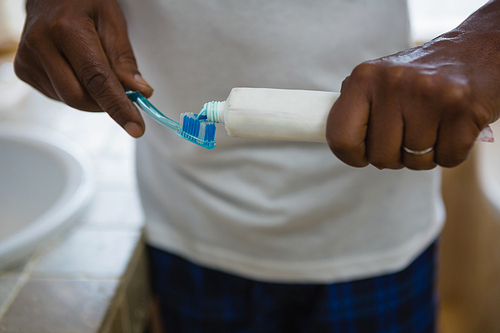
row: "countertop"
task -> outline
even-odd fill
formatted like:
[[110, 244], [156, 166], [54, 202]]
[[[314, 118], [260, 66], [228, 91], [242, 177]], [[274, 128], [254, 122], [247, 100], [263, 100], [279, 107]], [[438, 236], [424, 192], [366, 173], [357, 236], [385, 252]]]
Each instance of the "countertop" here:
[[143, 332], [147, 317], [147, 307], [150, 300], [144, 244], [142, 237], [143, 216], [136, 187], [134, 167], [134, 144], [132, 139], [104, 113], [92, 113], [77, 111], [31, 90], [26, 100], [16, 108], [0, 112], [0, 123], [16, 123], [31, 124], [55, 131], [80, 145], [92, 158], [97, 181], [97, 190], [93, 201], [86, 213], [68, 235], [41, 248], [24, 264], [0, 273], [0, 332], [70, 333], [119, 332]]

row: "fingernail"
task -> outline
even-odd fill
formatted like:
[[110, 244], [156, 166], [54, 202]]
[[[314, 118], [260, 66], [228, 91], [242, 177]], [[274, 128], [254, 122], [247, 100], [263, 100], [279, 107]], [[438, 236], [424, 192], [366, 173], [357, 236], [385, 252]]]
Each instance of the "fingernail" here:
[[136, 82], [142, 85], [147, 87], [152, 90], [154, 90], [142, 77], [140, 74], [135, 74], [134, 79]]
[[142, 129], [138, 124], [131, 122], [127, 122], [124, 126], [124, 128], [129, 135], [135, 138], [139, 138], [143, 133]]

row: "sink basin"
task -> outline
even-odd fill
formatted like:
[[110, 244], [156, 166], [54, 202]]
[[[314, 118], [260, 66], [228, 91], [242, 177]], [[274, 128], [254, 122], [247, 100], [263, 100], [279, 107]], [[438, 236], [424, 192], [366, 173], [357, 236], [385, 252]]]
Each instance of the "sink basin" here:
[[51, 131], [28, 125], [0, 124], [0, 269], [19, 263], [26, 259], [45, 242], [63, 235], [71, 228], [88, 206], [93, 195], [95, 186], [89, 159], [81, 149], [67, 138]]

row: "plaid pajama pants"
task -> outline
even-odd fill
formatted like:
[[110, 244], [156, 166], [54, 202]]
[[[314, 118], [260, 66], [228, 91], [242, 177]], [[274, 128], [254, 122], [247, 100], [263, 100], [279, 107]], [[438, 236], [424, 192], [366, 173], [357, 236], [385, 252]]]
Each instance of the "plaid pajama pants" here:
[[149, 246], [149, 253], [153, 291], [159, 299], [163, 324], [167, 333], [201, 332], [276, 333], [313, 332], [329, 333], [426, 333], [435, 332], [436, 307], [435, 280], [436, 244], [432, 244], [407, 268], [399, 272], [366, 279], [334, 284], [283, 284], [254, 281], [199, 266], [176, 256]]

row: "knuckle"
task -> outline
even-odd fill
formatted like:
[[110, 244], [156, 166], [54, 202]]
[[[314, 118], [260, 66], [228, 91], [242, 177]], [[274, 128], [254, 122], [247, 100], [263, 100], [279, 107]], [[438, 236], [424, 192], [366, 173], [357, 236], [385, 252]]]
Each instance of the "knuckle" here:
[[412, 75], [411, 70], [407, 66], [395, 65], [387, 68], [386, 67], [385, 73], [388, 84], [395, 87], [399, 87], [402, 83], [406, 82], [408, 78]]
[[118, 103], [111, 103], [111, 104], [106, 111], [111, 117], [115, 119], [120, 117], [120, 114], [123, 113], [122, 109]]
[[114, 103], [110, 103], [109, 107], [105, 110], [110, 116], [113, 119], [119, 124], [125, 124], [128, 119], [129, 118], [127, 113], [123, 106], [120, 103], [116, 102]]
[[359, 148], [359, 146], [354, 144], [351, 142], [347, 140], [337, 139], [332, 139], [334, 140], [329, 140], [329, 146], [332, 151], [336, 154], [345, 155], [349, 154], [354, 151], [357, 151]]
[[441, 94], [443, 101], [449, 105], [460, 107], [469, 107], [472, 94], [472, 91], [469, 85], [463, 83], [456, 84], [451, 84], [442, 88]]
[[369, 162], [373, 165], [378, 168], [387, 168], [394, 164], [390, 155], [388, 152], [372, 149], [367, 149], [366, 155]]
[[81, 72], [80, 77], [82, 84], [87, 91], [93, 96], [98, 99], [103, 97], [106, 92], [105, 85], [109, 79], [109, 75], [102, 70], [100, 66], [96, 65], [89, 65], [83, 68]]
[[368, 158], [369, 163], [376, 167], [380, 169], [395, 169], [398, 164], [397, 162], [393, 162], [386, 159], [380, 158]]
[[46, 20], [46, 28], [56, 43], [65, 43], [78, 41], [82, 39], [86, 33], [95, 29], [95, 24], [91, 18], [78, 16], [69, 10], [66, 9], [56, 12], [50, 20]]
[[112, 55], [110, 58], [110, 64], [111, 68], [120, 81], [126, 81], [129, 74], [132, 73], [138, 73], [136, 60], [132, 52], [127, 51], [123, 51], [123, 52], [117, 55]]
[[377, 76], [380, 70], [380, 66], [375, 62], [365, 62], [361, 64], [360, 64], [354, 68], [353, 72], [352, 70], [351, 78], [356, 81], [362, 82], [368, 80], [370, 80], [376, 76]]
[[466, 140], [462, 140], [458, 139], [454, 143], [453, 148], [448, 149], [444, 150], [438, 150], [438, 151], [435, 157], [435, 160], [438, 165], [449, 168], [454, 167], [466, 160], [469, 155], [470, 151], [472, 147], [470, 143], [464, 141]]
[[44, 21], [50, 31], [56, 34], [74, 30], [77, 28], [77, 23], [82, 20], [82, 15], [77, 15], [73, 8], [69, 6], [61, 6], [52, 10], [51, 10], [49, 14], [45, 17]]
[[441, 157], [436, 159], [437, 164], [441, 166], [441, 167], [450, 168], [454, 167], [458, 165], [466, 159], [461, 159], [454, 157]]
[[345, 163], [353, 167], [366, 167], [369, 163], [364, 154], [364, 149], [361, 145], [355, 144], [349, 141], [333, 140], [328, 140], [328, 142], [330, 149], [336, 157]]
[[125, 51], [118, 52], [112, 56], [116, 65], [136, 65], [136, 59], [134, 55], [131, 50], [123, 50]]
[[492, 116], [493, 112], [479, 103], [475, 103], [472, 107], [473, 115], [473, 119], [477, 125], [480, 129], [484, 128], [487, 125], [492, 122]]
[[74, 29], [74, 23], [70, 20], [67, 19], [63, 16], [59, 16], [48, 23], [49, 30], [57, 34], [63, 34], [70, 30]]
[[440, 80], [437, 76], [430, 74], [421, 74], [414, 78], [414, 82], [415, 88], [419, 94], [425, 97], [428, 97], [436, 95], [440, 93]]
[[86, 21], [82, 21], [78, 19], [71, 19], [71, 17], [58, 17], [49, 23], [49, 30], [57, 43], [77, 42], [85, 38], [83, 33], [86, 31], [88, 24], [85, 25]]
[[347, 87], [349, 83], [350, 77], [349, 75], [348, 77], [346, 77], [343, 81], [341, 85], [341, 92], [345, 91], [345, 90]]
[[385, 163], [379, 160], [376, 160], [368, 159], [370, 164], [374, 166], [379, 169], [383, 169], [390, 168], [390, 164]]
[[92, 102], [84, 99], [80, 100], [62, 98], [62, 102], [71, 107], [78, 110], [93, 112], [97, 112], [102, 111], [99, 106]]
[[30, 66], [27, 65], [27, 63], [19, 59], [19, 58], [16, 54], [16, 58], [14, 60], [14, 72], [19, 79], [37, 89], [39, 89], [38, 79], [39, 75], [37, 71]]
[[24, 46], [32, 50], [38, 50], [43, 44], [45, 39], [41, 29], [37, 29], [37, 27], [32, 27], [28, 29], [27, 29], [23, 35], [21, 40], [20, 47], [21, 50], [24, 50]]
[[87, 111], [102, 111], [100, 108], [91, 97], [87, 95], [84, 91], [77, 89], [66, 89], [62, 87], [59, 87], [59, 93], [62, 102], [73, 108], [80, 110]]
[[368, 159], [369, 163], [376, 167], [380, 169], [398, 169], [403, 168], [399, 159], [391, 156], [385, 155], [387, 156], [369, 156]]

